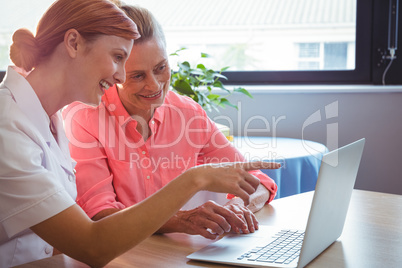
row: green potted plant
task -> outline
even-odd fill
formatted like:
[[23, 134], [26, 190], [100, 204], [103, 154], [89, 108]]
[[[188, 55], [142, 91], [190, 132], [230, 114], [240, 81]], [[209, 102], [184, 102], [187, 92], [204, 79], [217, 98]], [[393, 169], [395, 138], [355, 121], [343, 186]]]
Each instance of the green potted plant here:
[[[236, 87], [232, 89], [227, 89], [221, 80], [227, 80], [226, 76], [222, 75], [222, 72], [226, 71], [230, 67], [224, 67], [219, 70], [215, 70], [208, 68], [203, 64], [198, 64], [194, 67], [187, 61], [179, 61], [177, 64], [179, 68], [177, 71], [172, 71], [170, 85], [173, 90], [179, 94], [187, 96], [191, 98], [203, 107], [204, 110], [209, 111], [215, 110], [219, 112], [219, 108], [225, 108], [228, 106], [238, 109], [236, 105], [232, 104], [227, 98], [235, 92], [238, 92], [244, 94], [251, 98], [253, 97], [244, 87]], [[215, 123], [222, 132], [223, 132], [226, 137], [230, 137], [230, 131], [228, 127], [220, 124]], [[184, 50], [186, 48], [183, 48], [169, 55], [178, 56], [180, 51]], [[210, 56], [205, 53], [201, 53], [201, 58], [207, 58]]]

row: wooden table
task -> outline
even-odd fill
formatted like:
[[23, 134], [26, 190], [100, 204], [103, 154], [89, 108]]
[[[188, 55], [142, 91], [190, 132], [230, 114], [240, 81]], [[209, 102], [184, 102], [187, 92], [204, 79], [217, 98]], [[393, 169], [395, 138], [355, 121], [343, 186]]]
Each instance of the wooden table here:
[[[401, 267], [402, 259], [402, 196], [368, 191], [354, 190], [343, 233], [339, 240], [334, 243], [306, 267], [351, 267], [355, 268], [386, 267]], [[109, 263], [106, 267], [153, 267], [157, 268], [174, 267], [229, 267], [224, 265], [205, 263], [187, 260], [187, 255], [211, 243], [211, 241], [198, 236], [192, 236], [184, 234], [168, 234], [166, 235], [155, 235], [147, 239], [141, 244]], [[296, 228], [302, 228], [306, 223], [311, 203], [313, 191], [275, 200], [257, 214], [260, 223], [271, 225], [280, 224], [290, 225]], [[25, 268], [32, 267], [88, 267], [64, 255], [58, 255], [20, 266]]]

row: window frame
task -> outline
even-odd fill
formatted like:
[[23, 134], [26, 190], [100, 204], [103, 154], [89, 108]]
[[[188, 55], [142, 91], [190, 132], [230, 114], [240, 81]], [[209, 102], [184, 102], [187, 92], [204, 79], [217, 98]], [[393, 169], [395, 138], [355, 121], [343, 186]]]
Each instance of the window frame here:
[[[227, 71], [223, 73], [228, 79], [224, 84], [231, 85], [283, 85], [306, 84], [370, 84], [377, 85], [382, 84], [382, 77], [389, 61], [382, 58], [389, 53], [387, 49], [388, 31], [388, 16], [389, 4], [383, 0], [357, 0], [356, 29], [356, 66], [354, 70], [322, 70], [316, 71], [312, 70], [304, 71]], [[387, 73], [386, 80], [387, 84], [399, 85], [402, 84], [402, 77], [398, 71], [402, 69], [402, 54], [400, 57], [397, 49], [396, 53], [397, 57], [393, 62]], [[0, 71], [0, 82], [3, 78], [6, 71]], [[401, 38], [402, 34], [398, 34], [398, 43], [402, 44]], [[401, 17], [398, 24], [401, 25]]]

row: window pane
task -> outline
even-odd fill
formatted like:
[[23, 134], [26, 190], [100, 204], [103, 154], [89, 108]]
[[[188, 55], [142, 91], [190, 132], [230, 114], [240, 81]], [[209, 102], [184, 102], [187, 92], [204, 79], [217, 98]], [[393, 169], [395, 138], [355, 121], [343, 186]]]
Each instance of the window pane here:
[[302, 58], [308, 58], [319, 57], [320, 48], [320, 44], [318, 43], [300, 43], [299, 46], [299, 57]]
[[327, 70], [340, 70], [347, 69], [347, 43], [327, 43], [325, 44], [324, 45], [324, 69]]
[[[229, 71], [286, 71], [309, 70], [353, 70], [355, 66], [356, 18], [356, 0], [185, 0], [125, 0], [126, 3], [140, 4], [151, 10], [164, 27], [167, 39], [169, 52], [173, 52], [181, 47], [187, 47], [188, 51], [182, 53], [185, 60], [198, 62], [200, 53], [204, 52], [210, 54], [209, 64], [217, 67], [230, 66]], [[173, 61], [172, 67], [176, 66]]]
[[[355, 70], [356, 14], [356, 0], [168, 0], [124, 0], [128, 4], [137, 4], [149, 8], [161, 23], [166, 33], [169, 54], [182, 47], [188, 47], [181, 54], [181, 60], [187, 60], [194, 64], [200, 62], [200, 52], [208, 53], [211, 57], [202, 61], [207, 61], [209, 66], [216, 68], [230, 66], [229, 71], [287, 71], [310, 70]], [[14, 0], [12, 1], [2, 1], [0, 12], [1, 19], [0, 26], [0, 69], [4, 70], [9, 63], [8, 52], [12, 34], [17, 28], [24, 27], [34, 30], [40, 17], [54, 0]], [[175, 62], [178, 58], [172, 56], [171, 61], [172, 68], [176, 66]]]

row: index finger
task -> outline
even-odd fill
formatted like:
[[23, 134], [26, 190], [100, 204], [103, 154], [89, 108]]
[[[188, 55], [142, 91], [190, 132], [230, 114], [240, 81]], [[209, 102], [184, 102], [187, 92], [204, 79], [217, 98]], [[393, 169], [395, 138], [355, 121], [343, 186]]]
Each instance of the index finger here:
[[255, 161], [256, 162], [252, 162], [236, 163], [240, 165], [240, 167], [246, 171], [256, 170], [263, 169], [278, 169], [282, 166], [281, 165], [280, 163], [271, 162]]

